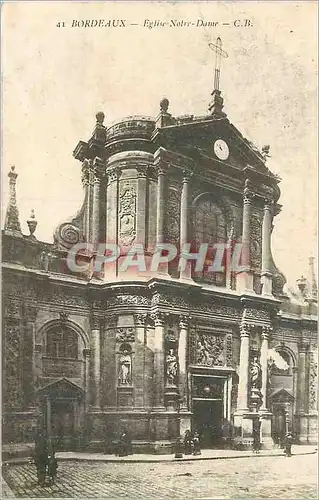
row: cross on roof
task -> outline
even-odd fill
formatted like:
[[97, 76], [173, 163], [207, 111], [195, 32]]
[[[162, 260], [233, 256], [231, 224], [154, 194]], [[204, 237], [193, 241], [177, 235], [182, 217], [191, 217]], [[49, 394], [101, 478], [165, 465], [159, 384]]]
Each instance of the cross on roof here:
[[215, 62], [214, 83], [214, 90], [219, 90], [220, 78], [221, 57], [227, 58], [228, 56], [227, 52], [225, 52], [222, 48], [222, 41], [220, 37], [218, 37], [216, 41], [216, 45], [210, 42], [208, 44], [211, 49], [216, 53]]

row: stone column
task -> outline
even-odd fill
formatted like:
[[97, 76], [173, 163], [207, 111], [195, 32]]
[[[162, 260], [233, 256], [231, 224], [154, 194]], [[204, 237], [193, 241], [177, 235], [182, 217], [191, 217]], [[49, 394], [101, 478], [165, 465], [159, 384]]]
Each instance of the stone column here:
[[307, 367], [306, 363], [306, 359], [308, 348], [308, 344], [301, 341], [298, 345], [299, 356], [298, 357], [298, 393], [297, 400], [299, 403], [299, 409], [298, 407], [299, 412], [306, 412], [306, 397], [307, 393], [306, 380], [307, 379], [306, 374]]
[[27, 305], [24, 310], [25, 320], [24, 352], [25, 359], [24, 360], [24, 373], [23, 380], [24, 392], [28, 406], [34, 408], [35, 404], [35, 397], [31, 400], [30, 396], [35, 393], [37, 386], [37, 380], [41, 373], [37, 373], [35, 345], [35, 323], [38, 311], [36, 307], [31, 305]]
[[249, 376], [249, 342], [250, 344], [249, 335], [249, 326], [246, 324], [242, 324], [240, 327], [240, 352], [239, 375], [238, 392], [237, 411], [243, 412], [248, 411], [248, 398]]
[[93, 187], [94, 173], [93, 164], [92, 160], [88, 160], [88, 170], [87, 177], [88, 175], [87, 194], [87, 203], [86, 220], [87, 240], [90, 244], [92, 241], [92, 216], [93, 194]]
[[90, 383], [89, 385], [90, 379], [90, 357], [91, 353], [90, 349], [86, 348], [83, 349], [84, 367], [84, 384], [85, 398], [84, 400], [85, 412], [87, 412], [89, 408], [90, 402]]
[[[158, 244], [165, 243], [165, 223], [164, 225], [165, 219], [165, 170], [163, 167], [159, 166], [157, 170], [158, 175], [157, 194], [157, 214], [156, 237], [156, 243]], [[168, 274], [168, 262], [165, 262], [159, 266], [159, 270], [160, 274]]]
[[134, 364], [136, 368], [134, 371], [134, 380], [135, 396], [134, 400], [136, 406], [141, 407], [145, 407], [145, 339], [145, 327], [147, 315], [145, 314], [134, 314], [136, 332], [135, 337], [136, 341], [135, 343]]
[[185, 316], [181, 316], [179, 323], [179, 336], [178, 349], [179, 371], [179, 383], [180, 401], [181, 399], [180, 408], [181, 411], [188, 411], [187, 376], [187, 367], [186, 363], [187, 355], [188, 331], [188, 324], [189, 318]]
[[147, 239], [146, 210], [147, 182], [147, 175], [148, 167], [145, 165], [140, 165], [136, 167], [137, 173], [137, 215], [136, 228], [137, 232], [136, 237], [136, 242], [143, 245], [143, 248], [145, 248]]
[[262, 228], [262, 270], [261, 274], [262, 278], [262, 295], [268, 296], [272, 296], [272, 274], [270, 269], [271, 255], [271, 230], [272, 222], [273, 202], [270, 200], [265, 200], [263, 221]]
[[[114, 244], [118, 244], [118, 185], [121, 171], [117, 169], [113, 169], [107, 173], [108, 179], [106, 199], [106, 243]], [[109, 281], [115, 278], [117, 273], [117, 266], [116, 262], [112, 262], [106, 264], [104, 268], [105, 273], [105, 279]]]
[[[180, 225], [180, 250], [182, 254], [184, 244], [189, 243], [188, 238], [188, 220], [189, 186], [190, 172], [186, 171], [184, 173], [182, 184], [181, 202]], [[185, 269], [182, 269], [180, 273], [180, 279], [191, 279], [191, 261], [186, 261], [184, 258], [180, 257], [180, 265], [184, 267], [185, 264]]]
[[93, 396], [92, 407], [97, 410], [101, 409], [100, 408], [100, 394], [101, 386], [100, 388], [101, 372], [100, 349], [100, 319], [94, 316], [91, 320], [91, 342], [92, 364], [92, 368]]
[[85, 191], [85, 204], [86, 202], [84, 217], [83, 226], [83, 230], [84, 236], [86, 241], [89, 241], [89, 162], [86, 158], [82, 164], [82, 174], [81, 178], [83, 187]]
[[262, 382], [261, 386], [262, 400], [261, 410], [267, 410], [267, 395], [268, 373], [268, 350], [270, 327], [262, 327], [261, 341], [260, 360], [262, 372]]
[[51, 421], [51, 400], [49, 396], [47, 396], [46, 401], [46, 426], [47, 440], [48, 444], [49, 452], [51, 451], [52, 442]]
[[271, 327], [266, 326], [262, 328], [261, 341], [260, 360], [262, 372], [262, 380], [261, 387], [262, 399], [262, 403], [261, 407], [259, 411], [261, 419], [261, 427], [260, 431], [261, 437], [261, 443], [263, 448], [273, 448], [273, 442], [271, 436], [271, 419], [272, 415], [268, 408], [267, 394], [268, 376], [268, 350], [269, 338]]
[[307, 412], [307, 394], [308, 390], [307, 383], [307, 356], [309, 344], [301, 340], [298, 344], [298, 368], [297, 391], [297, 405], [298, 403], [297, 411], [299, 418], [299, 425], [300, 433], [299, 438], [301, 442], [307, 442], [308, 436], [308, 417], [306, 416]]
[[154, 345], [154, 379], [153, 377], [154, 384], [154, 404], [153, 406], [155, 410], [165, 410], [164, 399], [164, 389], [165, 383], [164, 368], [164, 353], [165, 319], [163, 314], [158, 312], [151, 317], [154, 319], [155, 326]]
[[93, 197], [92, 220], [92, 242], [96, 250], [99, 241], [99, 237], [100, 207], [100, 188], [102, 173], [103, 164], [101, 159], [95, 158], [93, 165], [94, 169], [93, 186]]
[[250, 262], [250, 237], [251, 215], [251, 206], [253, 197], [253, 193], [251, 189], [251, 182], [247, 179], [245, 183], [244, 193], [243, 200], [243, 216], [242, 239], [242, 270], [237, 276], [239, 288], [241, 292], [247, 291], [253, 294], [253, 276], [251, 271]]

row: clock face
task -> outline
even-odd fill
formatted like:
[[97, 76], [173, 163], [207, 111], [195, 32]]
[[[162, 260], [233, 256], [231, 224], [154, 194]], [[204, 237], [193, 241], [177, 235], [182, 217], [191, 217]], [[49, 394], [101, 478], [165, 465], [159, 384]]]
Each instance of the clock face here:
[[219, 139], [215, 141], [214, 146], [214, 152], [217, 157], [221, 160], [226, 160], [229, 156], [229, 149], [227, 144], [224, 140], [220, 139]]

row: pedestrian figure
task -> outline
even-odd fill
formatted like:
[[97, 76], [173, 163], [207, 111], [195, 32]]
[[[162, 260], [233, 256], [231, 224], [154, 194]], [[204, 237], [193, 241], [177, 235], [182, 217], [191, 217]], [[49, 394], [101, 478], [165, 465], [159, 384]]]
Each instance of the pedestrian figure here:
[[57, 468], [58, 466], [57, 461], [55, 457], [55, 453], [53, 451], [48, 457], [48, 474], [49, 480], [51, 484], [54, 484], [57, 473]]
[[35, 447], [35, 454], [34, 461], [37, 471], [37, 476], [39, 486], [44, 486], [45, 482], [47, 463], [48, 465], [48, 452], [46, 442], [44, 437], [42, 433], [39, 433], [36, 438]]
[[253, 435], [253, 452], [257, 454], [259, 454], [260, 448], [260, 436], [258, 431], [255, 431]]
[[119, 445], [119, 456], [127, 456], [129, 451], [129, 438], [128, 433], [125, 429], [121, 434], [120, 436]]
[[201, 455], [200, 442], [199, 432], [195, 431], [193, 439], [193, 454], [194, 456], [199, 455]]
[[175, 458], [183, 458], [183, 444], [180, 437], [177, 437], [175, 445]]
[[184, 438], [184, 451], [185, 455], [189, 455], [192, 454], [193, 450], [193, 439], [190, 430], [186, 430]]
[[286, 457], [291, 457], [291, 450], [293, 439], [293, 437], [291, 433], [287, 433], [285, 441], [285, 453]]

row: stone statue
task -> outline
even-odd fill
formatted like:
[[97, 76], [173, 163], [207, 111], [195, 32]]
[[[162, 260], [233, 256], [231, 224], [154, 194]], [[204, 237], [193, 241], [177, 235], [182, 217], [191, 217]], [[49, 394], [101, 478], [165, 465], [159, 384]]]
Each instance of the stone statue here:
[[261, 372], [262, 372], [260, 363], [259, 362], [257, 357], [255, 356], [252, 361], [250, 367], [250, 371], [251, 387], [256, 389], [260, 389], [261, 385]]
[[166, 375], [167, 383], [170, 385], [175, 385], [178, 371], [177, 358], [175, 354], [173, 349], [169, 349], [169, 352], [166, 357]]
[[127, 385], [131, 383], [131, 356], [128, 350], [124, 350], [120, 357], [119, 362], [120, 366], [119, 371], [119, 381], [120, 385]]

